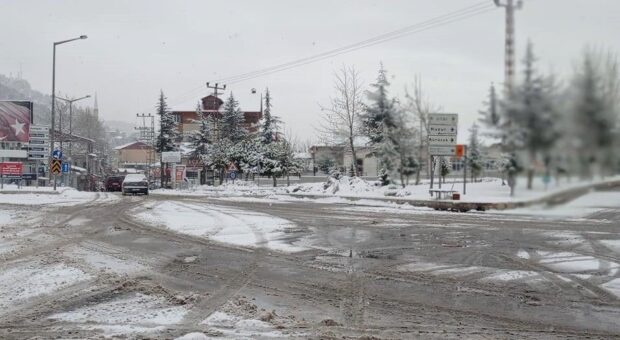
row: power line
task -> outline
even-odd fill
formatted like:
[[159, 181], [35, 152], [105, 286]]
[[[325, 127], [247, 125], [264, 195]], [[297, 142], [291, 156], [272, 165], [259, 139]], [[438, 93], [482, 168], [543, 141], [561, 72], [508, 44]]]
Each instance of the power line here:
[[[237, 83], [298, 67], [361, 49], [413, 34], [459, 21], [491, 11], [497, 8], [487, 1], [483, 1], [436, 17], [393, 31], [338, 48], [300, 59], [258, 70], [232, 76], [217, 79], [218, 82], [227, 82], [231, 84]], [[173, 98], [173, 105], [184, 102], [191, 98], [197, 92], [204, 87], [199, 86]]]
[[365, 45], [324, 56], [320, 58], [310, 60], [297, 64], [277, 69], [266, 71], [249, 76], [237, 78], [234, 80], [228, 82], [228, 84], [233, 84], [264, 76], [302, 66], [337, 56], [343, 54], [355, 51], [367, 47], [380, 44], [392, 40], [400, 38], [407, 35], [424, 31], [468, 18], [494, 10], [494, 8], [487, 8], [477, 12], [471, 13], [468, 15], [456, 18], [452, 20], [421, 28], [418, 30], [410, 32], [371, 43]]
[[485, 10], [494, 7], [486, 1], [481, 3], [463, 8], [434, 18], [393, 31], [376, 36], [371, 38], [318, 54], [278, 65], [259, 70], [233, 76], [217, 79], [217, 81], [223, 81], [232, 82], [238, 79], [242, 79], [253, 75], [277, 69], [294, 65], [300, 63], [304, 63], [311, 60], [334, 56], [346, 51], [351, 51], [378, 43], [394, 39], [401, 36], [417, 32], [421, 28], [430, 25], [441, 23], [446, 20], [481, 10]]

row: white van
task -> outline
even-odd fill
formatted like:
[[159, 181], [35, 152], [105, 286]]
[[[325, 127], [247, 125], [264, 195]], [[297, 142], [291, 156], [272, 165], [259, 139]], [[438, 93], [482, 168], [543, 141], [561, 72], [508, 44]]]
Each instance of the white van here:
[[122, 185], [122, 195], [144, 193], [142, 194], [149, 195], [149, 190], [148, 181], [145, 175], [141, 174], [129, 174], [125, 176]]

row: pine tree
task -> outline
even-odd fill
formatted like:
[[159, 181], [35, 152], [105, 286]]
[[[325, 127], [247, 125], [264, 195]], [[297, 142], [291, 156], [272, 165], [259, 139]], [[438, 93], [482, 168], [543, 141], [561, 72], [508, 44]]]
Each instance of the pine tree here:
[[243, 113], [240, 109], [237, 101], [231, 93], [224, 105], [221, 121], [221, 126], [223, 137], [227, 138], [234, 144], [238, 143], [247, 137], [247, 132], [244, 126], [244, 118]]
[[606, 78], [610, 78], [607, 73], [614, 74], [613, 78], [618, 77], [615, 59], [606, 69], [602, 69], [601, 60], [596, 60], [597, 56], [591, 51], [587, 51], [584, 56], [580, 71], [573, 81], [573, 114], [575, 125], [574, 131], [577, 143], [577, 152], [579, 156], [582, 177], [592, 177], [591, 165], [598, 163], [601, 167], [601, 175], [604, 168], [610, 169], [612, 167], [614, 154], [612, 150], [615, 138], [614, 131], [619, 118], [616, 105], [618, 98], [618, 88], [617, 83], [612, 86], [607, 86]]
[[527, 188], [531, 190], [534, 173], [534, 166], [540, 156], [547, 157], [559, 135], [554, 126], [556, 115], [552, 79], [541, 76], [536, 72], [534, 65], [536, 60], [531, 43], [527, 47], [526, 55], [524, 59], [524, 79], [509, 95], [503, 105], [508, 123], [519, 130], [523, 145], [529, 157], [528, 178]]
[[275, 138], [276, 134], [276, 124], [272, 116], [271, 111], [272, 106], [270, 93], [267, 87], [265, 97], [265, 105], [263, 113], [262, 122], [261, 135], [261, 139], [264, 144], [268, 144], [272, 143]]
[[480, 147], [480, 143], [478, 137], [478, 125], [474, 123], [470, 131], [470, 135], [469, 144], [467, 149], [469, 153], [467, 157], [468, 166], [471, 172], [472, 181], [475, 181], [480, 174], [482, 170], [483, 166], [483, 162]]
[[381, 168], [388, 172], [398, 168], [398, 150], [395, 144], [395, 130], [397, 126], [397, 120], [394, 100], [388, 97], [388, 88], [390, 84], [387, 79], [386, 71], [381, 64], [376, 83], [370, 85], [376, 90], [367, 92], [370, 103], [366, 108], [365, 113], [362, 119], [364, 128], [372, 146], [381, 162]]
[[479, 113], [481, 116], [479, 120], [488, 131], [484, 134], [493, 137], [499, 137], [499, 130], [501, 121], [500, 116], [498, 101], [496, 91], [494, 84], [491, 84], [489, 91], [488, 99], [483, 103], [484, 109], [479, 111]]
[[[161, 91], [156, 108], [156, 112], [160, 119], [160, 125], [159, 134], [156, 141], [156, 151], [161, 154], [163, 152], [174, 151], [176, 148], [175, 142], [179, 136], [176, 123], [170, 111], [169, 111], [163, 91]], [[167, 177], [165, 174], [164, 166], [163, 162], [160, 162], [161, 184], [164, 188], [164, 179], [167, 184]]]
[[440, 156], [439, 162], [440, 174], [442, 182], [445, 183], [445, 178], [451, 171], [451, 166], [452, 166], [449, 158], [447, 157], [442, 156], [441, 158]]
[[199, 120], [200, 127], [190, 138], [191, 145], [193, 150], [191, 155], [196, 158], [199, 158], [207, 153], [208, 146], [211, 141], [210, 138], [210, 128], [208, 123], [208, 119], [203, 115], [202, 110], [200, 103], [199, 103], [196, 109], [196, 113]]
[[394, 101], [388, 98], [388, 88], [390, 84], [387, 79], [387, 73], [382, 64], [381, 64], [376, 83], [370, 85], [376, 90], [367, 92], [368, 99], [372, 103], [366, 107], [365, 113], [363, 119], [363, 125], [370, 140], [371, 144], [380, 144], [386, 137], [386, 132], [395, 127], [394, 108]]

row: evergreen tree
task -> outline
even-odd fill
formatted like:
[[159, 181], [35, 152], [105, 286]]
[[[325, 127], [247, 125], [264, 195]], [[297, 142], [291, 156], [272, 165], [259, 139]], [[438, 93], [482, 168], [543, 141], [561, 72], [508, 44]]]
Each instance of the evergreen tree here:
[[390, 84], [387, 79], [386, 71], [381, 63], [376, 83], [370, 85], [374, 90], [367, 93], [368, 98], [371, 103], [366, 108], [363, 120], [363, 125], [370, 140], [371, 144], [380, 144], [387, 136], [385, 134], [395, 127], [394, 106], [394, 101], [388, 97], [388, 88]]
[[[584, 56], [580, 71], [573, 81], [573, 115], [575, 124], [574, 133], [582, 177], [592, 177], [592, 165], [598, 163], [601, 167], [601, 174], [605, 173], [604, 169], [609, 170], [613, 168], [613, 162], [614, 154], [613, 150], [616, 125], [618, 121], [618, 109], [616, 105], [618, 98], [618, 85], [608, 86], [610, 82], [605, 80], [611, 73], [613, 78], [618, 78], [616, 61], [611, 61], [612, 65], [601, 65], [601, 60], [597, 60], [597, 56], [591, 51], [587, 51]], [[604, 66], [612, 66], [605, 69]]]
[[507, 118], [512, 125], [520, 131], [523, 145], [529, 157], [528, 176], [527, 188], [531, 190], [534, 174], [534, 168], [539, 156], [547, 157], [559, 135], [554, 126], [557, 116], [554, 103], [552, 79], [538, 75], [534, 67], [536, 59], [530, 42], [527, 48], [524, 60], [524, 79], [509, 95], [507, 100], [503, 103]]
[[480, 174], [482, 170], [483, 166], [483, 162], [480, 147], [480, 143], [478, 137], [478, 125], [474, 123], [470, 130], [470, 136], [468, 148], [468, 153], [467, 160], [469, 169], [470, 169], [472, 181], [475, 181]]
[[[156, 112], [160, 119], [160, 125], [159, 134], [156, 141], [156, 151], [161, 154], [163, 152], [174, 151], [176, 147], [175, 142], [178, 137], [178, 132], [174, 118], [168, 108], [163, 91], [161, 91], [156, 108]], [[164, 185], [164, 179], [167, 184], [167, 178], [163, 162], [160, 163], [161, 182], [162, 188]]]
[[397, 112], [396, 112], [394, 100], [388, 97], [388, 88], [390, 84], [387, 79], [386, 71], [381, 64], [376, 83], [370, 85], [375, 89], [366, 93], [370, 103], [366, 108], [362, 121], [363, 125], [371, 144], [380, 160], [382, 169], [389, 172], [399, 168], [398, 159], [399, 154], [396, 142]]
[[265, 97], [265, 106], [263, 112], [261, 134], [261, 139], [264, 144], [268, 144], [272, 143], [275, 138], [276, 134], [276, 123], [272, 116], [271, 111], [272, 106], [270, 93], [267, 87]]
[[405, 178], [405, 185], [409, 185], [409, 177], [415, 174], [419, 171], [419, 164], [415, 156], [411, 155], [407, 156], [402, 164], [402, 169], [401, 173]]
[[243, 113], [240, 109], [237, 101], [231, 93], [224, 105], [221, 121], [221, 131], [224, 137], [229, 139], [234, 144], [244, 140], [247, 136], [247, 132], [244, 126], [244, 118]]
[[196, 113], [199, 120], [200, 127], [194, 134], [190, 136], [190, 141], [192, 149], [191, 156], [192, 158], [200, 160], [203, 165], [201, 180], [203, 185], [206, 177], [206, 167], [203, 162], [204, 158], [207, 154], [209, 145], [211, 143], [210, 136], [210, 128], [207, 117], [203, 114], [201, 105], [199, 102], [196, 109]]
[[480, 116], [481, 116], [479, 120], [486, 129], [485, 135], [496, 138], [500, 137], [500, 132], [499, 130], [501, 122], [501, 119], [496, 91], [494, 84], [491, 84], [489, 91], [488, 99], [483, 103], [484, 109], [479, 111]]
[[447, 157], [442, 156], [441, 158], [440, 156], [439, 162], [440, 174], [442, 182], [445, 183], [445, 177], [451, 172], [452, 166], [449, 158]]
[[202, 110], [200, 103], [199, 102], [196, 111], [199, 121], [200, 127], [190, 138], [191, 145], [193, 150], [191, 155], [196, 158], [199, 158], [207, 153], [208, 146], [211, 141], [210, 138], [210, 127], [208, 123], [208, 119], [203, 115]]

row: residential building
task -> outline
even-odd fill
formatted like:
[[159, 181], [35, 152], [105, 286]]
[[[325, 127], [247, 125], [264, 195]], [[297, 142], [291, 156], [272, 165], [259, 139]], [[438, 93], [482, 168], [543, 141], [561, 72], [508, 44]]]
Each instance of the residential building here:
[[[178, 130], [182, 137], [182, 141], [189, 141], [191, 135], [200, 129], [200, 121], [201, 117], [198, 116], [198, 112], [195, 110], [172, 111], [174, 118], [178, 125]], [[224, 102], [219, 98], [213, 95], [209, 95], [201, 99], [201, 113], [205, 119], [210, 116], [221, 117], [221, 109]], [[258, 131], [260, 119], [262, 118], [262, 111], [243, 111], [244, 119], [244, 127], [251, 133]]]
[[160, 158], [151, 145], [145, 143], [140, 141], [135, 141], [114, 148], [114, 152], [115, 154], [113, 158], [115, 163], [113, 167], [117, 169], [130, 168], [135, 168], [144, 169], [149, 164], [156, 163]]

